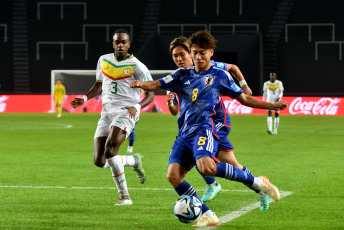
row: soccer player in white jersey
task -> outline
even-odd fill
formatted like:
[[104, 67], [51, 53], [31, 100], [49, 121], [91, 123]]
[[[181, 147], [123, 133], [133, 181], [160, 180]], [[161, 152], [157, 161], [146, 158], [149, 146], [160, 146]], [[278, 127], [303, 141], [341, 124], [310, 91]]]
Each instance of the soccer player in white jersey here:
[[[280, 101], [283, 95], [284, 88], [282, 82], [278, 80], [277, 81], [277, 77], [276, 73], [270, 73], [270, 80], [265, 82], [263, 88], [263, 101], [265, 101], [273, 103]], [[276, 110], [275, 113], [274, 126], [274, 130], [272, 130], [273, 126], [272, 117], [272, 110], [268, 110], [268, 116], [267, 120], [268, 128], [268, 133], [271, 134], [277, 135], [277, 131], [279, 124], [279, 110]]]
[[96, 81], [92, 88], [81, 98], [74, 98], [70, 105], [75, 108], [82, 105], [88, 100], [96, 96], [102, 91], [102, 99], [103, 107], [94, 138], [93, 159], [95, 165], [102, 168], [110, 168], [112, 172], [112, 176], [118, 189], [119, 199], [115, 205], [131, 205], [132, 201], [129, 195], [124, 170], [124, 166], [132, 166], [136, 172], [140, 183], [144, 183], [146, 179], [145, 173], [142, 166], [142, 159], [139, 153], [134, 155], [126, 156], [120, 156], [118, 153], [120, 146], [123, 142], [130, 134], [135, 126], [135, 122], [139, 119], [140, 109], [148, 105], [154, 98], [154, 94], [150, 92], [146, 92], [146, 96], [140, 103], [140, 89], [129, 88], [130, 83], [134, 80], [147, 81], [152, 79], [149, 71], [145, 65], [132, 55], [128, 54], [128, 50], [130, 47], [130, 37], [128, 32], [122, 28], [113, 32], [113, 47], [115, 52], [101, 56], [98, 61], [96, 73]]

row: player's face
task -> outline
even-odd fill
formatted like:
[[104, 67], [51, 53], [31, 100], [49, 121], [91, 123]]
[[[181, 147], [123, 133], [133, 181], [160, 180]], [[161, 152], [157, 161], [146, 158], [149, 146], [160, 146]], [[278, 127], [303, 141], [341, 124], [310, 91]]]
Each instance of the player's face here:
[[276, 74], [270, 74], [270, 80], [271, 82], [275, 82], [277, 78]]
[[210, 60], [214, 53], [214, 50], [212, 49], [204, 49], [197, 45], [193, 45], [191, 49], [192, 57], [193, 60], [196, 68], [196, 71], [201, 72], [205, 71], [209, 69], [211, 65], [210, 62]]
[[114, 47], [115, 54], [117, 58], [125, 58], [128, 52], [129, 47], [130, 49], [130, 45], [129, 36], [125, 33], [116, 33], [113, 38], [113, 49]]
[[60, 85], [61, 83], [60, 79], [59, 81], [58, 79], [56, 82], [57, 85]]
[[191, 55], [186, 49], [181, 46], [176, 46], [172, 51], [172, 56], [173, 60], [175, 63], [179, 68], [184, 67], [188, 67], [193, 65]]

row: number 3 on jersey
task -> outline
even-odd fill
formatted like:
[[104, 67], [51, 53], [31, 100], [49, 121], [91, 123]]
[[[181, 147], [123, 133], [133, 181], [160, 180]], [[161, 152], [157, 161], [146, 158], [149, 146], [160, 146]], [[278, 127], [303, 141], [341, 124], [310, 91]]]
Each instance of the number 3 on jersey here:
[[113, 86], [111, 92], [113, 94], [117, 94], [117, 82], [113, 82], [115, 81], [111, 82], [111, 83]]
[[193, 90], [192, 101], [195, 101], [197, 99], [198, 89], [199, 88], [196, 88]]

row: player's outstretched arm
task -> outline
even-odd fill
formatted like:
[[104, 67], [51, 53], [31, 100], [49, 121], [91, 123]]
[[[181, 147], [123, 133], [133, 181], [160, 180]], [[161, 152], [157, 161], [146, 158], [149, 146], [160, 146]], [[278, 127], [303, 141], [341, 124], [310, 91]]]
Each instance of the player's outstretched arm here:
[[161, 89], [162, 89], [161, 83], [157, 80], [153, 81], [149, 81], [141, 82], [138, 80], [134, 80], [130, 83], [130, 87], [133, 88], [141, 88], [147, 91], [155, 91]]
[[238, 101], [242, 104], [249, 107], [262, 109], [273, 110], [282, 110], [286, 108], [287, 106], [287, 102], [282, 100], [276, 103], [271, 103], [259, 100], [251, 96], [243, 94], [235, 98]]
[[248, 95], [252, 95], [252, 91], [245, 80], [245, 79], [242, 73], [238, 67], [236, 65], [232, 64], [227, 64], [227, 71], [233, 75], [238, 81], [244, 93]]
[[[102, 88], [102, 82], [100, 82], [96, 81], [96, 82], [90, 90], [85, 94], [88, 100], [96, 96], [101, 92]], [[85, 102], [83, 98], [74, 98], [72, 102], [71, 101], [71, 106], [74, 108], [76, 108], [84, 104], [84, 102]]]

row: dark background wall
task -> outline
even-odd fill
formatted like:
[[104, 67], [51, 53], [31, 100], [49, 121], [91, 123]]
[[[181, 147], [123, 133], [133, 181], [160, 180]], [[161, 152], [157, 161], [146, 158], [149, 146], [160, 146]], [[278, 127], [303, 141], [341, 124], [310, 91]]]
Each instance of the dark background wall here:
[[[130, 29], [126, 26], [110, 26], [108, 35], [105, 27], [87, 27], [83, 41], [83, 24], [129, 24], [133, 26], [132, 46], [130, 51], [151, 69], [176, 69], [168, 52], [168, 44], [173, 38], [182, 34], [188, 36], [202, 27], [190, 26], [181, 31], [179, 27], [167, 28], [158, 35], [157, 24], [206, 24], [208, 29], [210, 24], [218, 23], [225, 24], [257, 24], [259, 28], [258, 32], [244, 27], [238, 27], [235, 33], [229, 28], [224, 27], [211, 32], [218, 41], [214, 60], [237, 64], [245, 76], [255, 95], [261, 95], [262, 82], [268, 80], [269, 71], [276, 71], [285, 86], [285, 95], [322, 96], [344, 96], [344, 57], [339, 58], [339, 45], [335, 44], [319, 46], [319, 59], [315, 61], [315, 41], [344, 41], [344, 1], [296, 0], [242, 0], [242, 6], [239, 0], [220, 0], [218, 9], [215, 0], [197, 0], [195, 9], [193, 0], [163, 0], [129, 0], [125, 1], [109, 0], [97, 1], [91, 0], [73, 1], [86, 4], [86, 18], [85, 18], [83, 5], [63, 5], [63, 19], [61, 19], [60, 5], [40, 5], [40, 18], [38, 18], [38, 3], [58, 2], [54, 0], [38, 1], [34, 0], [5, 0], [0, 2], [0, 24], [7, 25], [7, 36], [5, 36], [4, 27], [0, 27], [0, 94], [50, 94], [50, 70], [55, 69], [95, 69], [99, 55], [112, 52], [111, 37], [113, 30], [120, 28]], [[335, 25], [335, 36], [333, 40], [330, 27], [312, 27], [312, 40], [308, 42], [308, 27], [296, 27], [289, 30], [288, 42], [285, 38], [285, 27], [286, 23], [331, 23]], [[37, 53], [37, 42], [48, 42], [87, 42], [87, 56], [84, 44], [64, 45], [64, 58], [61, 58], [61, 47], [57, 45], [40, 45]]]

